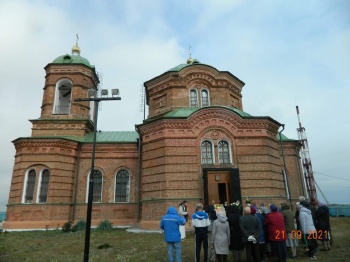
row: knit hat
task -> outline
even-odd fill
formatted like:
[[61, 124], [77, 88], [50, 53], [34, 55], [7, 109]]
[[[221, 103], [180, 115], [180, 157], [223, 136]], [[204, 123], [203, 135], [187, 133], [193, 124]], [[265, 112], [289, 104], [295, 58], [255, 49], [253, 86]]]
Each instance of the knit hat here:
[[305, 199], [305, 197], [304, 196], [300, 196], [299, 198], [299, 202], [306, 200]]
[[269, 214], [270, 212], [270, 210], [266, 207], [261, 207], [261, 213], [264, 214]]
[[256, 213], [256, 209], [254, 207], [250, 207], [251, 213], [253, 215], [257, 214]]
[[325, 205], [327, 204], [321, 201], [318, 201], [318, 205], [319, 207], [323, 206], [327, 206]]
[[273, 212], [278, 210], [277, 206], [273, 204], [270, 205], [270, 210]]

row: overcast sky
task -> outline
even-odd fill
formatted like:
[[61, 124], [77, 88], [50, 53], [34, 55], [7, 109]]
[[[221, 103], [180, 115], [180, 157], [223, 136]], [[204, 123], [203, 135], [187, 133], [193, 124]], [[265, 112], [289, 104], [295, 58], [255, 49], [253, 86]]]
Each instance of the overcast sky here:
[[[44, 67], [57, 57], [71, 52], [78, 32], [81, 55], [89, 60], [102, 76], [102, 89], [120, 88], [122, 101], [101, 103], [97, 128], [103, 131], [132, 131], [143, 121], [143, 114], [140, 110], [140, 90], [144, 82], [186, 61], [191, 47], [192, 57], [221, 71], [228, 71], [246, 83], [243, 89], [243, 111], [255, 116], [269, 116], [286, 125], [284, 133], [288, 138], [297, 139], [298, 120], [295, 107], [299, 105], [301, 121], [306, 130], [313, 169], [317, 183], [330, 203], [350, 203], [350, 154], [349, 148], [350, 112], [349, 107], [350, 85], [350, 1], [346, 0], [305, 0], [283, 1], [276, 0], [208, 1], [204, 0], [144, 1], [122, 0], [116, 1], [50, 0], [34, 1], [0, 0], [0, 72], [1, 76], [0, 101], [0, 151], [0, 211], [6, 211], [14, 160], [15, 150], [11, 141], [19, 137], [31, 136], [31, 123], [27, 120], [39, 118], [45, 77]], [[324, 199], [318, 190], [318, 198]]]

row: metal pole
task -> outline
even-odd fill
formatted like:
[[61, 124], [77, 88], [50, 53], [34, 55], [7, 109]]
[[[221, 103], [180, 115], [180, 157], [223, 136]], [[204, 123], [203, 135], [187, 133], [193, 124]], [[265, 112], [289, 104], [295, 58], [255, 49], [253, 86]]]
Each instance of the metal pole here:
[[99, 102], [103, 101], [120, 100], [121, 100], [121, 97], [96, 97], [96, 90], [95, 93], [95, 97], [91, 98], [80, 98], [74, 99], [75, 102], [90, 101], [94, 101], [94, 119], [93, 144], [92, 152], [91, 169], [89, 179], [88, 203], [87, 209], [86, 224], [85, 242], [84, 253], [84, 262], [88, 262], [89, 258], [90, 235], [91, 227], [92, 206], [93, 198], [93, 189], [94, 181], [93, 183], [94, 171], [94, 164], [95, 156], [96, 140], [97, 126], [98, 108]]
[[92, 208], [93, 196], [93, 192], [94, 180], [93, 182], [94, 174], [94, 164], [95, 156], [96, 140], [97, 124], [98, 110], [98, 106], [99, 100], [95, 100], [94, 103], [94, 122], [93, 143], [92, 152], [91, 169], [89, 179], [88, 203], [87, 209], [86, 224], [85, 244], [84, 251], [84, 262], [88, 262], [89, 260], [89, 254], [90, 238], [91, 224]]

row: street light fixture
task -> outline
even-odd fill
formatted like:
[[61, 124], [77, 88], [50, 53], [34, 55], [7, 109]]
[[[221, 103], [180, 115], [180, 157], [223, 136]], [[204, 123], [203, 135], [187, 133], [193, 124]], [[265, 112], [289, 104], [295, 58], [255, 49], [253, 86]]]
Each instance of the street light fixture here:
[[101, 97], [97, 97], [97, 90], [89, 90], [88, 94], [90, 98], [80, 98], [74, 99], [75, 102], [94, 101], [94, 118], [93, 143], [91, 163], [91, 169], [89, 179], [88, 203], [87, 207], [86, 226], [85, 240], [84, 255], [84, 262], [89, 262], [90, 235], [91, 227], [92, 206], [93, 198], [93, 189], [94, 181], [93, 183], [94, 171], [94, 162], [95, 158], [96, 138], [97, 128], [98, 108], [99, 102], [104, 101], [117, 100], [121, 100], [121, 97], [119, 97], [119, 89], [117, 95], [113, 96], [113, 88], [112, 91], [112, 97], [108, 97], [108, 89], [101, 89]]

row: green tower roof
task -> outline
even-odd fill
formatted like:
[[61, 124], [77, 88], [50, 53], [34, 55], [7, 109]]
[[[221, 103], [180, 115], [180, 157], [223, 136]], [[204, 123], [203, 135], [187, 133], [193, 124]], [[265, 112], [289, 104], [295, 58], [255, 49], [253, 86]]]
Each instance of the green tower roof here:
[[58, 57], [51, 63], [54, 64], [81, 64], [87, 66], [91, 68], [94, 68], [94, 66], [90, 64], [90, 62], [85, 58], [79, 55], [73, 55], [67, 54]]

